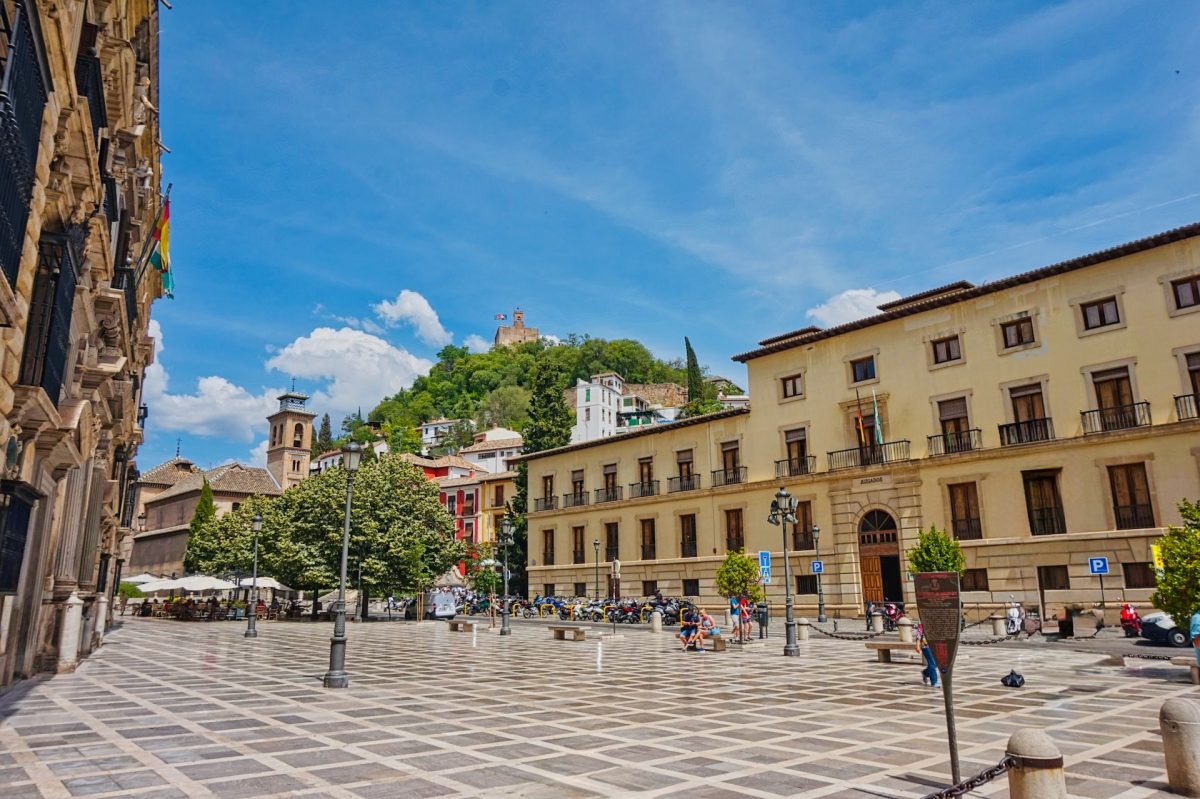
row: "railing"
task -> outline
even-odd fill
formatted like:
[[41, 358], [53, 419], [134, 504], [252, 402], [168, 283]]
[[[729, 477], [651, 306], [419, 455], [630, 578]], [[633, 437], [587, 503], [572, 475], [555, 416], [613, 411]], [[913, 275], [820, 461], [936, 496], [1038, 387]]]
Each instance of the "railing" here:
[[126, 309], [126, 314], [132, 331], [133, 324], [137, 317], [138, 309], [135, 272], [132, 268], [120, 267], [114, 271], [112, 287], [123, 292]]
[[618, 501], [622, 499], [623, 491], [621, 486], [612, 486], [596, 489], [595, 492], [595, 500], [596, 504]]
[[784, 459], [775, 461], [776, 478], [785, 477], [800, 476], [813, 473], [815, 469], [816, 456], [809, 455], [799, 458]]
[[815, 549], [815, 543], [811, 530], [806, 530], [794, 529], [792, 535], [792, 548], [796, 551], [809, 551]]
[[1177, 416], [1180, 421], [1196, 419], [1200, 418], [1200, 394], [1185, 394], [1174, 397]]
[[108, 126], [100, 60], [94, 53], [80, 52], [76, 59], [75, 72], [76, 86], [79, 96], [87, 100], [90, 114], [94, 141], [99, 141], [99, 130]]
[[6, 500], [0, 510], [0, 594], [16, 593], [27, 546], [30, 520], [33, 508], [39, 497], [27, 484], [11, 480], [0, 480], [0, 494], [4, 494]]
[[656, 560], [656, 547], [653, 545], [647, 545], [643, 544], [641, 547], [641, 560]]
[[1152, 506], [1148, 504], [1135, 504], [1131, 505], [1114, 505], [1114, 513], [1117, 529], [1125, 530], [1130, 529], [1145, 529], [1155, 527], [1155, 523]]
[[104, 175], [102, 181], [104, 188], [104, 212], [106, 217], [110, 224], [116, 224], [119, 220], [119, 188], [115, 177], [108, 175]]
[[605, 558], [607, 562], [612, 562], [618, 560], [619, 548], [617, 545], [607, 545], [605, 551]]
[[26, 6], [18, 3], [11, 27], [6, 18], [0, 18], [0, 24], [4, 24], [9, 44], [8, 58], [4, 65], [3, 79], [0, 83], [0, 264], [10, 285], [15, 285], [18, 273], [34, 179], [34, 173], [41, 131], [43, 113], [50, 89], [40, 42], [30, 23]]
[[59, 234], [43, 234], [39, 247], [38, 269], [35, 278], [20, 373], [18, 382], [25, 385], [42, 387], [50, 401], [57, 407], [65, 374], [67, 357], [70, 349], [70, 330], [76, 283], [76, 273], [74, 249], [66, 236]]
[[898, 440], [881, 444], [874, 444], [828, 453], [829, 469], [835, 470], [910, 460], [910, 440]]
[[681, 540], [681, 557], [697, 557], [697, 541], [694, 539], [685, 539]]
[[1082, 424], [1085, 435], [1101, 432], [1147, 426], [1151, 425], [1151, 411], [1149, 402], [1139, 402], [1129, 405], [1116, 406], [1086, 411], [1081, 411]]
[[1030, 528], [1033, 535], [1049, 535], [1066, 533], [1065, 520], [1062, 507], [1049, 507], [1045, 508], [1029, 509]]
[[563, 507], [566, 508], [586, 506], [588, 503], [588, 495], [582, 492], [580, 493], [571, 493], [563, 495]]
[[585, 563], [585, 553], [581, 550], [573, 550], [572, 563], [577, 565]]
[[982, 438], [980, 429], [970, 429], [964, 431], [948, 432], [928, 437], [927, 450], [928, 457], [972, 451], [982, 448]]
[[534, 503], [534, 512], [553, 510], [557, 508], [557, 497], [553, 496], [547, 497], [535, 498]]
[[714, 487], [741, 484], [746, 482], [747, 471], [747, 467], [742, 466], [729, 469], [716, 470], [712, 471], [712, 483]]
[[952, 519], [951, 527], [955, 540], [973, 540], [982, 538], [981, 520], [978, 518], [962, 518], [960, 519]]
[[630, 483], [630, 499], [659, 495], [659, 481], [655, 480], [645, 481], [646, 482]]
[[1001, 444], [1005, 446], [1035, 442], [1053, 440], [1055, 437], [1052, 419], [1048, 417], [998, 425]]
[[547, 566], [554, 565], [554, 550], [543, 550], [543, 561], [542, 565]]
[[700, 488], [700, 474], [691, 474], [682, 476], [669, 478], [668, 483], [668, 493], [696, 490]]

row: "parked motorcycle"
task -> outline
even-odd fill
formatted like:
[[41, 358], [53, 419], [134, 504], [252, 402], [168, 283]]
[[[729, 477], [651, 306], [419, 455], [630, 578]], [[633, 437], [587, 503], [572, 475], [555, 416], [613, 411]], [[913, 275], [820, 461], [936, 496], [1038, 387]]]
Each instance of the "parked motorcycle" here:
[[1134, 607], [1129, 603], [1123, 603], [1121, 610], [1121, 625], [1124, 632], [1125, 636], [1135, 638], [1141, 635], [1142, 627], [1141, 618]]

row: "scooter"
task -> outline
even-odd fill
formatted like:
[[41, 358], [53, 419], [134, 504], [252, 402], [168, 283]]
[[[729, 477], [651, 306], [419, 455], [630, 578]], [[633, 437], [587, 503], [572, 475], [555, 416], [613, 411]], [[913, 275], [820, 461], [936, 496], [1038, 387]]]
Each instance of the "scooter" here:
[[1126, 638], [1138, 638], [1141, 634], [1141, 618], [1132, 605], [1127, 603], [1122, 606], [1121, 615], [1121, 625]]

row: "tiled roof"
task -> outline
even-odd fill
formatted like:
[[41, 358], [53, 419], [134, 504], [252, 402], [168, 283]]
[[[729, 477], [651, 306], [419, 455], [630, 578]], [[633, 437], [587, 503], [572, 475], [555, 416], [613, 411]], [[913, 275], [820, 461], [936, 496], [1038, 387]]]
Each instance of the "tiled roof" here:
[[482, 467], [456, 455], [449, 455], [436, 458], [431, 458], [411, 453], [400, 453], [399, 457], [417, 466], [429, 468], [442, 468], [455, 467], [472, 470], [479, 472], [487, 472]]
[[485, 440], [477, 442], [460, 450], [460, 453], [489, 452], [497, 450], [514, 448], [519, 449], [523, 447], [523, 438], [512, 438], [492, 440]]
[[686, 427], [750, 413], [749, 408], [736, 408], [642, 428], [636, 428], [632, 431], [615, 436], [601, 438], [511, 458], [509, 462], [529, 461], [552, 455], [620, 442], [633, 438], [664, 433]]
[[454, 478], [438, 478], [436, 481], [439, 487], [446, 488], [460, 487], [471, 485], [478, 485], [484, 475], [477, 475], [479, 476]]
[[[826, 329], [804, 334], [799, 330], [796, 335], [763, 340], [777, 342], [731, 357], [735, 361], [744, 363], [750, 360], [929, 310], [975, 298], [1160, 247], [1183, 240], [1200, 236], [1200, 221], [1144, 238], [981, 285], [944, 294], [937, 294], [925, 301], [915, 300], [919, 295], [912, 295], [904, 301], [909, 303], [882, 313]], [[946, 287], [934, 291], [944, 291]]]
[[148, 505], [195, 491], [201, 490], [203, 482], [207, 481], [215, 494], [231, 494], [276, 496], [282, 493], [274, 478], [266, 469], [234, 463], [220, 466], [210, 470], [191, 474], [151, 500]]
[[518, 475], [517, 471], [510, 470], [494, 473], [484, 473], [478, 476], [484, 481], [491, 481], [515, 479]]
[[144, 484], [161, 485], [171, 486], [188, 476], [199, 471], [195, 465], [188, 459], [177, 456], [154, 467], [139, 476], [139, 482]]

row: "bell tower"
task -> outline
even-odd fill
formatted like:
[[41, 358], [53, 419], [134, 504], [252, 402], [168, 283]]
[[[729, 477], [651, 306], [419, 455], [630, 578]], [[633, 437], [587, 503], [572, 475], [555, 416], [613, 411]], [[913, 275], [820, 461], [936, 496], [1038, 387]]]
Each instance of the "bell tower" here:
[[279, 409], [267, 418], [269, 429], [267, 456], [267, 469], [279, 484], [282, 490], [286, 490], [308, 477], [311, 456], [312, 434], [312, 421], [316, 414], [307, 410], [306, 403], [309, 397], [297, 391], [293, 390], [278, 397]]

